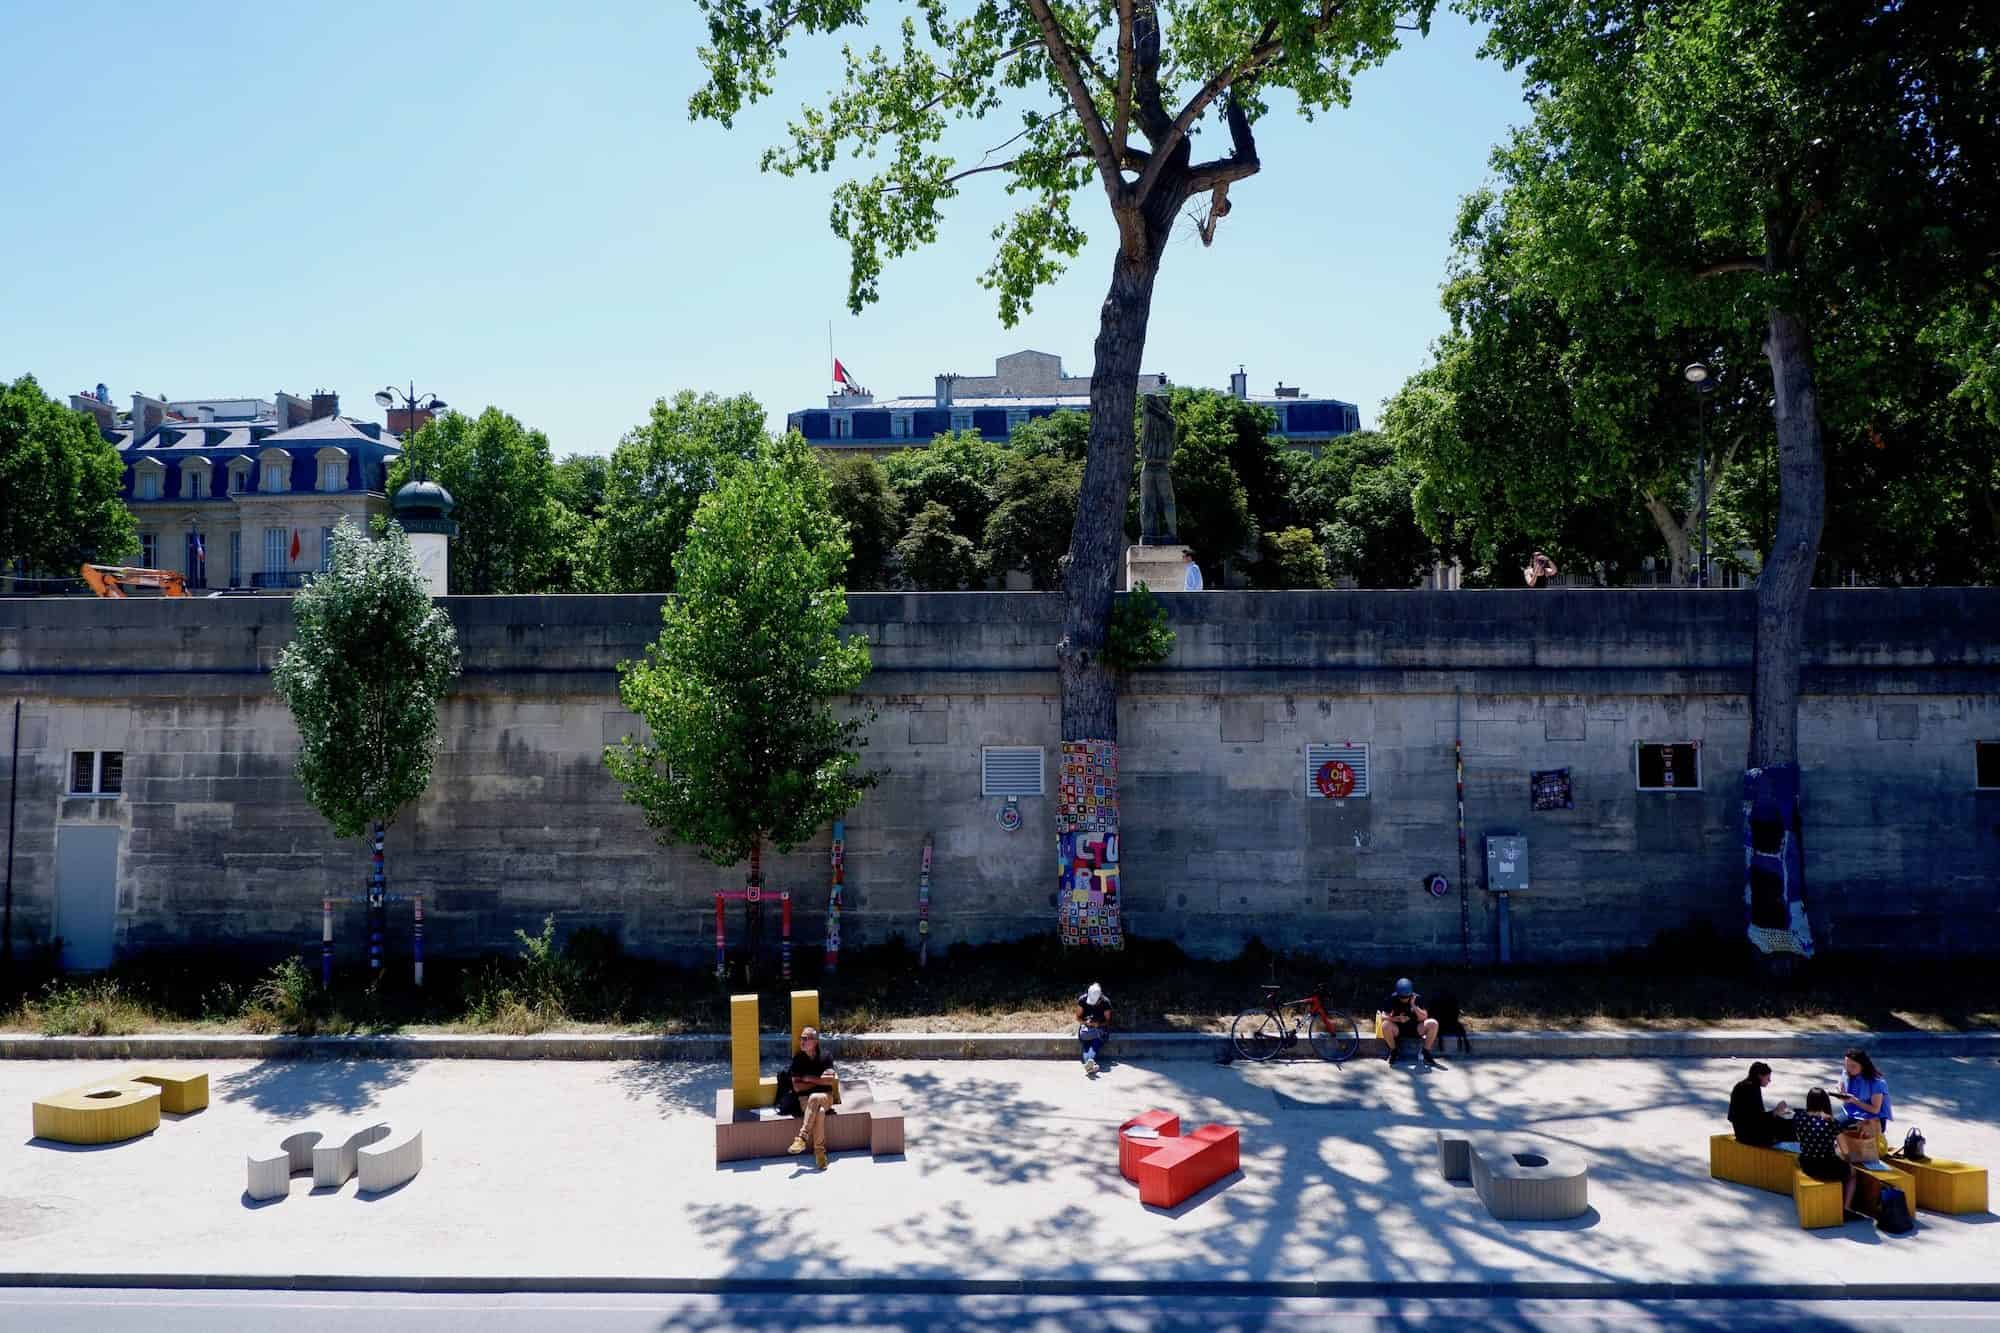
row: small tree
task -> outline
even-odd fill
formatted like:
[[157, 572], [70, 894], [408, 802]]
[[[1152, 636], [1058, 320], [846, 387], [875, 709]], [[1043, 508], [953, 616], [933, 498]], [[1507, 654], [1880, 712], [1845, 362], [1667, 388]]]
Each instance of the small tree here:
[[833, 458], [827, 465], [830, 502], [835, 513], [845, 522], [851, 553], [845, 577], [846, 587], [858, 590], [879, 589], [887, 585], [887, 564], [891, 553], [904, 528], [904, 507], [880, 463], [870, 457], [852, 455]]
[[724, 866], [748, 859], [751, 884], [761, 884], [760, 850], [767, 840], [785, 853], [852, 806], [874, 781], [854, 753], [864, 720], [837, 716], [831, 701], [852, 692], [869, 672], [867, 639], [840, 635], [846, 607], [841, 577], [850, 553], [842, 523], [830, 507], [824, 472], [802, 440], [792, 435], [763, 445], [749, 463], [731, 470], [697, 508], [686, 543], [675, 558], [676, 595], [663, 608], [663, 630], [641, 661], [620, 664], [620, 697], [650, 730], [650, 741], [628, 738], [605, 749], [605, 762], [666, 845], [691, 844], [706, 860]]
[[46, 396], [32, 376], [24, 376], [10, 384], [0, 380], [0, 570], [18, 561], [30, 571], [75, 577], [83, 561], [120, 561], [138, 547], [135, 521], [120, 496], [122, 466], [117, 453], [88, 414], [72, 411]]
[[458, 596], [543, 592], [550, 588], [559, 555], [558, 542], [569, 526], [558, 510], [556, 469], [546, 435], [493, 406], [475, 417], [451, 410], [416, 430], [391, 468], [387, 486], [391, 494], [418, 475], [441, 484], [452, 494], [460, 534], [454, 542], [449, 567], [450, 593]]
[[1061, 562], [1067, 551], [1082, 475], [1082, 464], [1047, 454], [1016, 455], [1008, 459], [995, 486], [997, 504], [985, 526], [985, 554], [990, 570], [996, 575], [1015, 568], [1027, 571], [1036, 589], [1049, 590], [1061, 587]]
[[584, 581], [596, 591], [634, 593], [673, 591], [676, 557], [688, 535], [698, 504], [728, 472], [755, 454], [765, 438], [763, 408], [748, 394], [727, 398], [684, 391], [671, 400], [657, 399], [646, 423], [628, 432], [611, 455], [585, 561]]
[[978, 555], [972, 541], [954, 530], [952, 512], [942, 503], [934, 501], [924, 505], [913, 517], [905, 534], [895, 547], [895, 556], [903, 579], [914, 588], [927, 591], [958, 591], [978, 577]]
[[337, 837], [355, 837], [373, 829], [372, 869], [368, 888], [371, 969], [381, 967], [386, 891], [383, 855], [386, 828], [402, 807], [422, 794], [430, 780], [438, 736], [437, 706], [460, 668], [455, 630], [447, 614], [432, 602], [401, 526], [388, 523], [380, 540], [371, 541], [345, 519], [334, 529], [331, 565], [293, 599], [294, 632], [273, 675], [273, 687], [292, 712], [301, 739], [296, 773], [310, 803], [330, 822]]

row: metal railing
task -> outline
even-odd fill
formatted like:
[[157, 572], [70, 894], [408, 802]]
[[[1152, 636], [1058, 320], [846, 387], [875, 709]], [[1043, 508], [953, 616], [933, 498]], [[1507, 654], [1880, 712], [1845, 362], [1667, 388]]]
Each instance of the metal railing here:
[[303, 587], [315, 571], [258, 572], [251, 576], [251, 587], [259, 589], [295, 589]]

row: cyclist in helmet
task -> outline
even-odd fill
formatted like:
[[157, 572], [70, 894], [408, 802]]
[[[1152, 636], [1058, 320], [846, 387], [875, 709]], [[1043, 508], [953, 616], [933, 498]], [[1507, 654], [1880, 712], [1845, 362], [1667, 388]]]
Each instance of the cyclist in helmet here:
[[1437, 1040], [1439, 1024], [1425, 1009], [1410, 979], [1401, 977], [1397, 982], [1383, 1009], [1378, 1012], [1378, 1025], [1387, 1049], [1386, 1058], [1393, 1065], [1398, 1041], [1409, 1031], [1421, 1036], [1421, 1059], [1426, 1068], [1438, 1065], [1432, 1053]]

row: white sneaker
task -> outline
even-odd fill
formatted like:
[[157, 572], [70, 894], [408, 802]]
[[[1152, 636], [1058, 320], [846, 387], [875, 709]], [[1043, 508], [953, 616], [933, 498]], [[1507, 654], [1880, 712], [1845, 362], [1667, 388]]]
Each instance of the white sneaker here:
[[1086, 1074], [1094, 1076], [1099, 1073], [1099, 1067], [1095, 1059], [1086, 1059], [1084, 1062], [1084, 1070]]

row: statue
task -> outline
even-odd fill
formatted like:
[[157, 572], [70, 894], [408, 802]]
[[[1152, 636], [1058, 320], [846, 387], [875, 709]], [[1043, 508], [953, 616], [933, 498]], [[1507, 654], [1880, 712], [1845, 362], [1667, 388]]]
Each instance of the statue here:
[[1142, 396], [1143, 414], [1141, 433], [1142, 465], [1140, 483], [1141, 546], [1178, 545], [1175, 502], [1170, 471], [1170, 461], [1175, 445], [1175, 427], [1169, 406], [1163, 394], [1147, 394]]

